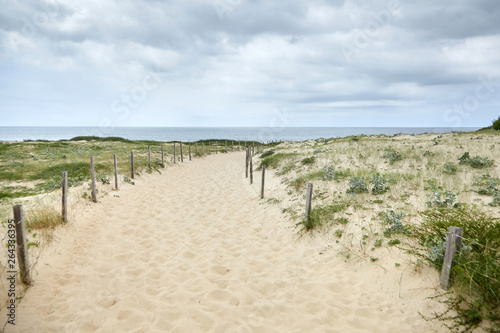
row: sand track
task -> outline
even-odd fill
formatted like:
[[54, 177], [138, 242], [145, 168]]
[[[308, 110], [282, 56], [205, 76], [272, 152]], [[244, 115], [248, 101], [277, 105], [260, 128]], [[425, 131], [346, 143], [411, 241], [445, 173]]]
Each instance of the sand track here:
[[6, 332], [285, 332], [440, 332], [439, 323], [425, 322], [416, 311], [429, 313], [434, 303], [424, 299], [432, 288], [436, 276], [404, 276], [409, 281], [401, 291], [396, 282], [400, 274], [389, 274], [373, 265], [359, 265], [355, 267], [334, 256], [320, 256], [308, 239], [298, 239], [295, 231], [276, 206], [264, 204], [243, 176], [244, 152], [213, 156], [167, 168], [163, 174], [146, 176], [136, 184], [105, 197], [97, 204], [90, 206], [69, 225], [58, 230], [57, 239], [46, 252], [37, 267], [34, 286], [29, 290], [19, 306], [15, 331], [9, 325]]

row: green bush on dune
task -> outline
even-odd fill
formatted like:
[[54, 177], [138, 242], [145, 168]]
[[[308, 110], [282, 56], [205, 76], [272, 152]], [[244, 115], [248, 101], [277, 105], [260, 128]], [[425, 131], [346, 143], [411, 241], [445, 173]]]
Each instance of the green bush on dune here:
[[500, 116], [498, 119], [493, 122], [492, 127], [495, 130], [500, 130]]

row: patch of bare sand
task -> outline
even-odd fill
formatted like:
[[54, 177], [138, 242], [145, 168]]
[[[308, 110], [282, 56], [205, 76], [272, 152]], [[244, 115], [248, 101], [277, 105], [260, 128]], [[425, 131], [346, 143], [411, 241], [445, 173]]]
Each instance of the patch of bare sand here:
[[138, 180], [136, 186], [128, 186], [101, 199], [99, 203], [89, 206], [68, 225], [57, 230], [55, 240], [38, 263], [34, 276], [35, 284], [28, 291], [17, 310], [16, 327], [8, 326], [6, 332], [296, 332], [437, 332], [443, 330], [438, 322], [426, 322], [418, 313], [428, 314], [441, 309], [440, 305], [425, 297], [436, 294], [437, 272], [425, 268], [419, 273], [383, 264], [394, 255], [389, 252], [378, 265], [346, 262], [332, 251], [319, 254], [317, 238], [299, 238], [277, 205], [264, 204], [257, 193], [260, 177], [255, 173], [255, 186], [249, 186], [244, 176], [244, 153], [218, 154], [167, 168], [162, 175], [150, 175]]

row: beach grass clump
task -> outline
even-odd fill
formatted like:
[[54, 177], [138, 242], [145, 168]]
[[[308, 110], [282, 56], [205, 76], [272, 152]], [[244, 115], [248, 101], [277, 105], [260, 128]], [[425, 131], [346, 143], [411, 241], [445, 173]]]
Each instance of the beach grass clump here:
[[383, 157], [388, 159], [391, 165], [398, 161], [402, 160], [402, 155], [398, 152], [394, 150], [388, 150], [383, 156]]
[[324, 175], [323, 171], [322, 170], [318, 170], [307, 174], [306, 175], [302, 175], [296, 178], [290, 182], [290, 186], [291, 186], [297, 191], [298, 191], [304, 188], [307, 182], [317, 179], [322, 179]]
[[51, 205], [47, 204], [40, 204], [35, 208], [28, 210], [26, 214], [25, 221], [26, 228], [35, 229], [52, 229], [59, 225], [63, 223], [62, 215], [61, 212]]
[[328, 221], [330, 225], [341, 223], [339, 224], [343, 224], [348, 223], [348, 219], [344, 218], [335, 219], [333, 214], [343, 211], [350, 205], [346, 202], [337, 202], [332, 204], [324, 206], [317, 206], [312, 208], [309, 213], [307, 220], [302, 221], [296, 224], [302, 226], [302, 231], [310, 231], [315, 228], [320, 227], [328, 223]]
[[450, 206], [454, 206], [454, 207], [458, 206], [458, 203], [455, 203], [456, 197], [457, 197], [457, 193], [455, 193], [449, 190], [444, 190], [446, 191], [432, 191], [432, 193], [430, 196], [430, 201], [426, 202], [427, 206], [429, 207], [433, 206], [443, 208]]
[[349, 181], [349, 187], [346, 192], [346, 193], [353, 194], [366, 193], [368, 192], [368, 188], [364, 177], [351, 177]]
[[377, 174], [373, 176], [371, 183], [373, 185], [372, 188], [372, 194], [377, 195], [382, 194], [388, 191], [390, 189], [389, 188], [386, 184], [387, 182], [384, 176], [377, 173]]
[[487, 320], [491, 323], [490, 332], [500, 332], [500, 219], [491, 216], [472, 207], [457, 209], [436, 209], [422, 212], [423, 220], [421, 224], [412, 228], [412, 236], [417, 239], [427, 253], [424, 257], [434, 265], [438, 270], [442, 269], [447, 234], [450, 226], [463, 228], [462, 248], [459, 254], [455, 257], [451, 272], [450, 282], [453, 287], [453, 293], [447, 293], [447, 299], [443, 302], [458, 315], [449, 315], [448, 311], [443, 314], [436, 315], [436, 318], [454, 321], [453, 328], [460, 328], [470, 331], [477, 327], [483, 320]]
[[295, 153], [276, 153], [264, 158], [261, 162], [261, 167], [264, 166], [267, 168], [277, 168], [282, 161], [286, 159], [298, 155]]
[[273, 150], [268, 150], [264, 152], [263, 152], [260, 157], [262, 158], [266, 158], [266, 157], [270, 156], [276, 152]]
[[442, 168], [443, 173], [451, 175], [456, 173], [458, 169], [456, 165], [452, 162], [448, 162], [444, 164]]
[[324, 167], [322, 170], [324, 174], [324, 176], [321, 180], [328, 181], [333, 180], [337, 181], [348, 177], [352, 174], [351, 173], [350, 169], [344, 170], [335, 170], [333, 166], [329, 165], [331, 166]]
[[301, 164], [304, 165], [309, 165], [314, 164], [314, 163], [316, 159], [314, 156], [310, 156], [312, 157], [308, 157], [301, 160]]

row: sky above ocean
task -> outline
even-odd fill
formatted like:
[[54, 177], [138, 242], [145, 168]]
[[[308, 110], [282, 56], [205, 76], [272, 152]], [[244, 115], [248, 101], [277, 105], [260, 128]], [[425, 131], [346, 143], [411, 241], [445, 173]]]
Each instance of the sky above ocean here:
[[486, 127], [500, 115], [500, 8], [497, 0], [465, 1], [340, 0], [336, 1], [313, 0], [261, 1], [248, 0], [100, 1], [45, 0], [41, 1], [1, 1], [0, 24], [0, 126], [97, 126], [101, 127], [142, 126], [186, 127], [251, 126], [272, 127], [276, 122], [286, 126], [375, 127]]

